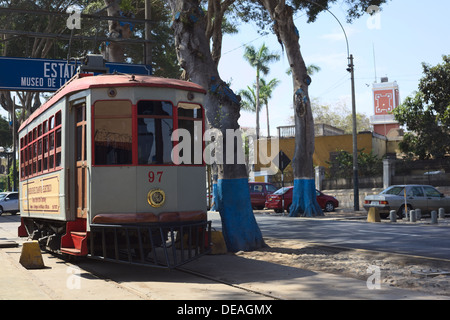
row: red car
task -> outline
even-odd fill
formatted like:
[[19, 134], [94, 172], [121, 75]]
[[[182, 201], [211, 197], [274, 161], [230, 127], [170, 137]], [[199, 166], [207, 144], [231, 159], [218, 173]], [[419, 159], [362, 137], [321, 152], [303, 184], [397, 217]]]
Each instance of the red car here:
[[277, 189], [274, 185], [270, 183], [258, 182], [249, 182], [249, 188], [252, 208], [255, 209], [260, 209], [258, 210], [264, 209], [264, 208], [266, 197], [276, 191]]
[[[289, 207], [291, 206], [292, 200], [293, 187], [287, 187], [279, 189], [274, 193], [266, 197], [265, 207], [268, 209], [274, 209], [275, 212], [279, 213], [283, 212], [282, 207], [282, 196], [284, 196], [284, 209], [289, 212]], [[335, 208], [339, 206], [338, 200], [331, 196], [326, 195], [316, 189], [317, 201], [321, 208], [327, 212], [331, 212], [335, 210]]]

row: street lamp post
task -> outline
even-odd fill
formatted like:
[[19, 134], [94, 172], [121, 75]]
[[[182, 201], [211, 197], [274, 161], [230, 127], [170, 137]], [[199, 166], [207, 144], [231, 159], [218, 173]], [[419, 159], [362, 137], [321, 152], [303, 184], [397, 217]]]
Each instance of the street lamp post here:
[[353, 167], [354, 201], [354, 210], [359, 212], [359, 183], [358, 172], [357, 137], [356, 109], [355, 89], [354, 76], [354, 70], [353, 55], [349, 55], [349, 61], [348, 70], [351, 74], [351, 80], [352, 102], [352, 124], [353, 152]]
[[351, 83], [352, 105], [352, 124], [353, 128], [352, 132], [353, 146], [353, 174], [354, 196], [354, 210], [359, 212], [359, 187], [358, 170], [357, 137], [356, 110], [355, 86], [354, 81], [354, 65], [353, 61], [354, 59], [352, 54], [350, 54], [348, 38], [344, 28], [342, 24], [338, 18], [328, 9], [322, 5], [317, 3], [305, 0], [311, 4], [319, 6], [331, 14], [336, 20], [339, 24], [344, 34], [346, 42], [347, 48], [348, 66], [347, 70], [351, 75]]

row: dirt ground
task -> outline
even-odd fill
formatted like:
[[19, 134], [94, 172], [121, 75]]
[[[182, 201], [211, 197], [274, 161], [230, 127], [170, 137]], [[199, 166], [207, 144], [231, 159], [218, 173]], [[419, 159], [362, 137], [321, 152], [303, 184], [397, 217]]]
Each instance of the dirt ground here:
[[239, 252], [235, 254], [250, 259], [260, 260], [313, 271], [320, 271], [368, 281], [370, 276], [374, 274], [374, 270], [378, 270], [380, 282], [386, 285], [441, 295], [450, 295], [450, 262], [446, 263], [434, 260], [414, 258], [399, 255], [341, 248], [335, 248], [317, 245], [313, 245], [290, 240], [270, 239], [264, 239], [268, 247], [252, 252]]

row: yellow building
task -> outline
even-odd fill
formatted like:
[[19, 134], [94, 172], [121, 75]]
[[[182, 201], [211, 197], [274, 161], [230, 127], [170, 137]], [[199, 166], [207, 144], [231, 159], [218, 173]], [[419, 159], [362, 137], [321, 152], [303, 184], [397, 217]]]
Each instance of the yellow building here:
[[[328, 168], [331, 156], [342, 150], [351, 153], [353, 152], [353, 139], [351, 134], [345, 134], [342, 130], [323, 124], [316, 124], [315, 151], [313, 157], [314, 166], [320, 166]], [[371, 132], [361, 132], [357, 134], [357, 149], [366, 153], [371, 153], [381, 158], [388, 154], [398, 154], [398, 144], [400, 136], [388, 138], [384, 136]], [[258, 149], [267, 144], [269, 152], [266, 152], [272, 160], [277, 154], [277, 152], [271, 152], [272, 145], [276, 147], [277, 142], [279, 150], [282, 150], [292, 161], [294, 154], [295, 147], [294, 126], [289, 126], [285, 127], [278, 127], [278, 138], [272, 138], [269, 140], [261, 138], [259, 142]], [[267, 180], [267, 171], [270, 165], [264, 165], [261, 163], [268, 163], [268, 159], [260, 157], [254, 168], [255, 181], [260, 181]], [[290, 164], [284, 171], [285, 181], [290, 181], [292, 174], [292, 168]]]

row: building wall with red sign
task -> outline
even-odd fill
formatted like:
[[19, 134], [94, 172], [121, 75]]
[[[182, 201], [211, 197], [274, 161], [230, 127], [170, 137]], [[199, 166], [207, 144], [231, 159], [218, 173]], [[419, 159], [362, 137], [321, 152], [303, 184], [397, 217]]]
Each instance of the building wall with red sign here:
[[371, 123], [374, 128], [374, 132], [386, 136], [390, 130], [400, 128], [399, 124], [395, 120], [392, 111], [399, 105], [400, 101], [399, 92], [399, 88], [396, 82], [386, 82], [377, 83], [373, 84], [374, 111], [374, 115], [371, 119]]

